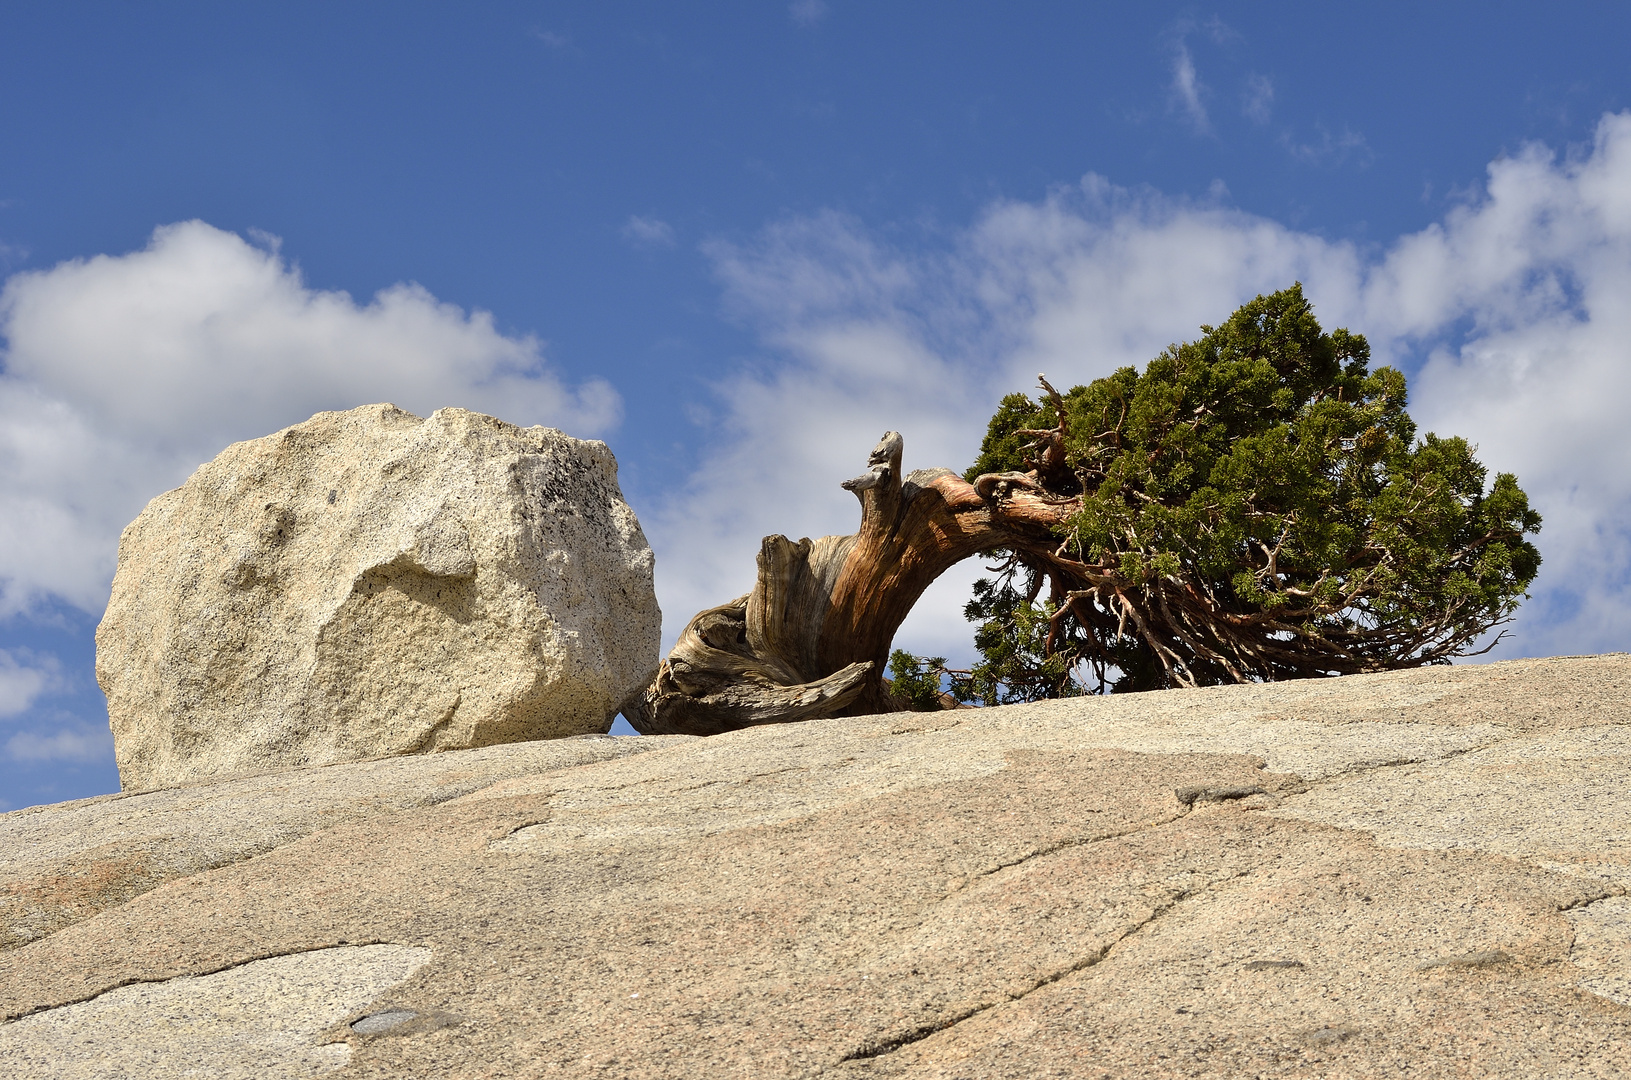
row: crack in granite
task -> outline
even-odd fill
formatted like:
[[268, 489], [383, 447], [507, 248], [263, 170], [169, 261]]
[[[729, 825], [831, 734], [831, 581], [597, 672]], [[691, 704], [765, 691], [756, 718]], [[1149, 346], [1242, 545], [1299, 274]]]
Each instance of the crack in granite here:
[[190, 970], [151, 978], [131, 977], [106, 985], [92, 992], [66, 1000], [33, 1007], [20, 1012], [0, 1015], [0, 1026], [45, 1012], [88, 1002], [126, 986], [167, 983], [180, 978], [200, 978], [218, 974], [266, 960], [289, 956], [295, 956], [341, 948], [354, 948], [385, 944], [401, 944], [380, 939], [358, 939], [284, 949], [258, 954], [218, 966], [195, 971]]
[[1035, 980], [1031, 985], [1020, 991], [1006, 994], [1002, 999], [980, 1004], [949, 1017], [944, 1017], [882, 1041], [870, 1042], [840, 1058], [838, 1063], [869, 1061], [879, 1058], [948, 1030], [972, 1018], [994, 1009], [1020, 1001], [1034, 992], [1074, 974], [1094, 967], [1110, 958], [1117, 948], [1133, 936], [1140, 933], [1194, 895], [1210, 890], [1246, 874], [1242, 871], [1220, 879], [1178, 891], [1162, 903], [1154, 904], [1146, 917], [1128, 926], [1116, 937], [1094, 953]]

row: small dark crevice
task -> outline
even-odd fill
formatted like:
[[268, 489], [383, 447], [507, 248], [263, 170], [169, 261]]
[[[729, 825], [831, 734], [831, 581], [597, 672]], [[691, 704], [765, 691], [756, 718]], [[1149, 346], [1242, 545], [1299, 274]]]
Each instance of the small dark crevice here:
[[1174, 795], [1182, 808], [1178, 813], [1113, 832], [1072, 837], [1033, 851], [1007, 862], [1000, 863], [971, 876], [968, 882], [951, 891], [947, 896], [954, 895], [976, 882], [1006, 869], [1074, 847], [1119, 839], [1164, 826], [1185, 816], [1198, 803], [1244, 799], [1253, 795], [1267, 793], [1263, 785], [1245, 785], [1225, 787], [1201, 785], [1175, 789]]
[[551, 820], [547, 815], [543, 817], [529, 817], [505, 831], [502, 836], [496, 839], [500, 840], [507, 839], [514, 836], [523, 830], [547, 823]]
[[1457, 748], [1445, 749], [1433, 756], [1404, 757], [1382, 761], [1358, 761], [1321, 778], [1314, 783], [1321, 785], [1337, 780], [1389, 769], [1418, 765], [1437, 765], [1466, 755], [1495, 747], [1525, 737], [1525, 733], [1512, 731], [1508, 729], [1506, 733], [1488, 741]]
[[1007, 869], [1075, 847], [1115, 840], [1169, 824], [1185, 815], [1181, 813], [1155, 820], [1118, 831], [1071, 837], [1042, 848], [1035, 849], [1013, 860], [997, 864], [970, 876], [967, 882], [950, 891], [948, 897], [969, 888], [978, 881]]
[[[887, 1040], [868, 1044], [844, 1056], [839, 1062], [867, 1061], [881, 1057], [946, 1030], [994, 1007], [1019, 1001], [1038, 990], [1103, 962], [1124, 941], [1143, 930], [1197, 891], [1190, 889], [1176, 894], [1164, 903], [1153, 908], [1149, 916], [1131, 927], [1101, 950], [1042, 978], [1018, 993], [1007, 995], [1004, 1000], [983, 1004], [956, 1015], [925, 1024]], [[1205, 887], [1220, 883], [1214, 882]]]
[[808, 770], [803, 766], [787, 766], [787, 767], [751, 774], [740, 778], [735, 782], [740, 786], [759, 780], [794, 772], [803, 772]]
[[459, 785], [425, 795], [419, 801], [392, 808], [400, 812], [433, 808], [480, 791], [501, 781], [483, 782]]
[[991, 1002], [966, 1011], [957, 1015], [920, 1026], [893, 1038], [875, 1043], [871, 1043], [840, 1058], [840, 1063], [855, 1061], [868, 1061], [891, 1053], [905, 1046], [921, 1041], [994, 1007], [1001, 1002]]
[[[934, 734], [949, 731], [961, 725], [962, 720], [951, 719], [942, 726], [903, 727], [891, 730], [888, 734], [892, 736], [898, 736], [910, 734]], [[940, 713], [957, 711], [954, 709], [941, 709]], [[925, 713], [924, 716], [934, 716], [934, 713]], [[962, 709], [968, 706], [957, 706]]]
[[1601, 892], [1585, 896], [1573, 902], [1558, 906], [1557, 911], [1563, 912], [1585, 908], [1603, 900], [1626, 895], [1625, 890], [1600, 881]]
[[1438, 968], [1455, 968], [1468, 969], [1494, 966], [1511, 962], [1513, 957], [1503, 950], [1481, 950], [1465, 954], [1443, 957], [1418, 965], [1415, 970], [1422, 972]]
[[264, 960], [334, 949], [396, 943], [380, 939], [371, 938], [354, 940], [339, 940], [329, 944], [282, 949], [259, 954], [208, 969], [182, 972], [172, 975], [150, 978], [130, 977], [107, 985], [91, 993], [69, 1000], [39, 1006], [17, 1013], [0, 1015], [0, 1023], [7, 1023], [40, 1013], [91, 1001], [113, 991], [129, 985], [166, 983], [182, 977], [196, 978], [217, 974]]

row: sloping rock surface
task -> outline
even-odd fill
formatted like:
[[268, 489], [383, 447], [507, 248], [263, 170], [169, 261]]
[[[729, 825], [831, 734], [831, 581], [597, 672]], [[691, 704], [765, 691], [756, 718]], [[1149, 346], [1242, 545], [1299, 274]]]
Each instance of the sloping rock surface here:
[[122, 536], [110, 603], [97, 633], [97, 676], [108, 699], [122, 786], [129, 791], [284, 768], [607, 731], [622, 700], [656, 669], [660, 632], [651, 551], [617, 484], [615, 461], [606, 446], [541, 427], [523, 429], [462, 409], [441, 409], [425, 420], [385, 404], [319, 415], [273, 435], [230, 446], [178, 488], [154, 499]]
[[[27, 925], [0, 960], [0, 1075], [24, 1077], [158, 1076], [739, 1077], [1615, 1077], [1631, 1074], [1631, 657], [1608, 655], [952, 712], [818, 721], [701, 738], [577, 739], [292, 772], [181, 791], [114, 797], [0, 815], [6, 926]], [[107, 837], [177, 868], [169, 878], [109, 864], [95, 873], [128, 886], [104, 902], [41, 916], [43, 896], [89, 870]], [[379, 795], [358, 791], [379, 770]]]

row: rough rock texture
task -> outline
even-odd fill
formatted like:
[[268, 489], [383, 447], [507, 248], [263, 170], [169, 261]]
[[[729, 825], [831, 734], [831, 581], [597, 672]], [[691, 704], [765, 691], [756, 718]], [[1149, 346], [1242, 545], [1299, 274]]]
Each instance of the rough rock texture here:
[[617, 486], [615, 461], [607, 447], [539, 427], [523, 429], [461, 409], [441, 409], [425, 420], [386, 404], [318, 416], [272, 435], [229, 447], [181, 486], [154, 499], [122, 535], [111, 600], [97, 634], [97, 676], [108, 698], [122, 787], [131, 791], [276, 769], [607, 731], [623, 698], [646, 681], [657, 664], [660, 632], [651, 550]]
[[[239, 839], [240, 859], [172, 879], [0, 955], [0, 1075], [42, 1077], [223, 1075], [401, 1077], [1616, 1077], [1631, 1074], [1631, 658], [1618, 655], [1434, 669], [1335, 680], [781, 725], [704, 739], [580, 739], [480, 784], [517, 746], [237, 780], [213, 803], [164, 802], [177, 793], [127, 795], [0, 816], [0, 851], [39, 848], [39, 861], [80, 874], [104, 824], [131, 823], [120, 843], [191, 848], [210, 818]], [[382, 789], [406, 792], [411, 773], [480, 761], [445, 802], [343, 795], [374, 767], [399, 770]], [[276, 841], [277, 785], [292, 786], [289, 839]], [[324, 828], [313, 808], [326, 799], [347, 814]], [[27, 853], [4, 872], [25, 881]]]
[[324, 828], [446, 802], [512, 777], [532, 775], [659, 748], [677, 741], [672, 737], [631, 739], [592, 735], [417, 757], [387, 759], [247, 777], [132, 796], [124, 794], [27, 809], [0, 816], [0, 950], [17, 947], [128, 900], [164, 882], [252, 858]]
[[[344, 1065], [351, 1054], [345, 1044], [321, 1043], [316, 1037], [383, 992], [404, 981], [430, 958], [431, 950], [420, 947], [376, 944], [311, 951], [259, 960], [214, 974], [123, 986], [89, 1001], [33, 1015], [0, 1030], [0, 1061], [19, 1071], [59, 1077], [66, 1066], [80, 1076], [124, 1080], [149, 1074], [155, 1044], [165, 1047], [164, 1068], [220, 1080], [319, 1075]], [[263, 1022], [269, 1012], [280, 1018], [274, 1027]]]

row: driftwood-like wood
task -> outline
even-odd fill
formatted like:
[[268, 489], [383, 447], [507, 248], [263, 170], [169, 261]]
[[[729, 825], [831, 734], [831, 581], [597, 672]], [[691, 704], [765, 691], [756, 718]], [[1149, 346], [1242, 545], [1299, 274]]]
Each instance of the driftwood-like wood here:
[[902, 706], [886, 690], [882, 679], [895, 633], [926, 588], [948, 568], [983, 551], [1006, 547], [1046, 557], [1059, 543], [1053, 531], [1079, 504], [1046, 495], [1034, 476], [1014, 473], [982, 476], [972, 485], [945, 467], [902, 474], [903, 437], [888, 431], [871, 453], [866, 472], [841, 484], [861, 501], [862, 521], [856, 534], [794, 541], [779, 535], [764, 538], [758, 557], [756, 585], [749, 594], [693, 617], [649, 686], [625, 703], [623, 713], [642, 733], [708, 735], [760, 724], [899, 710]]

